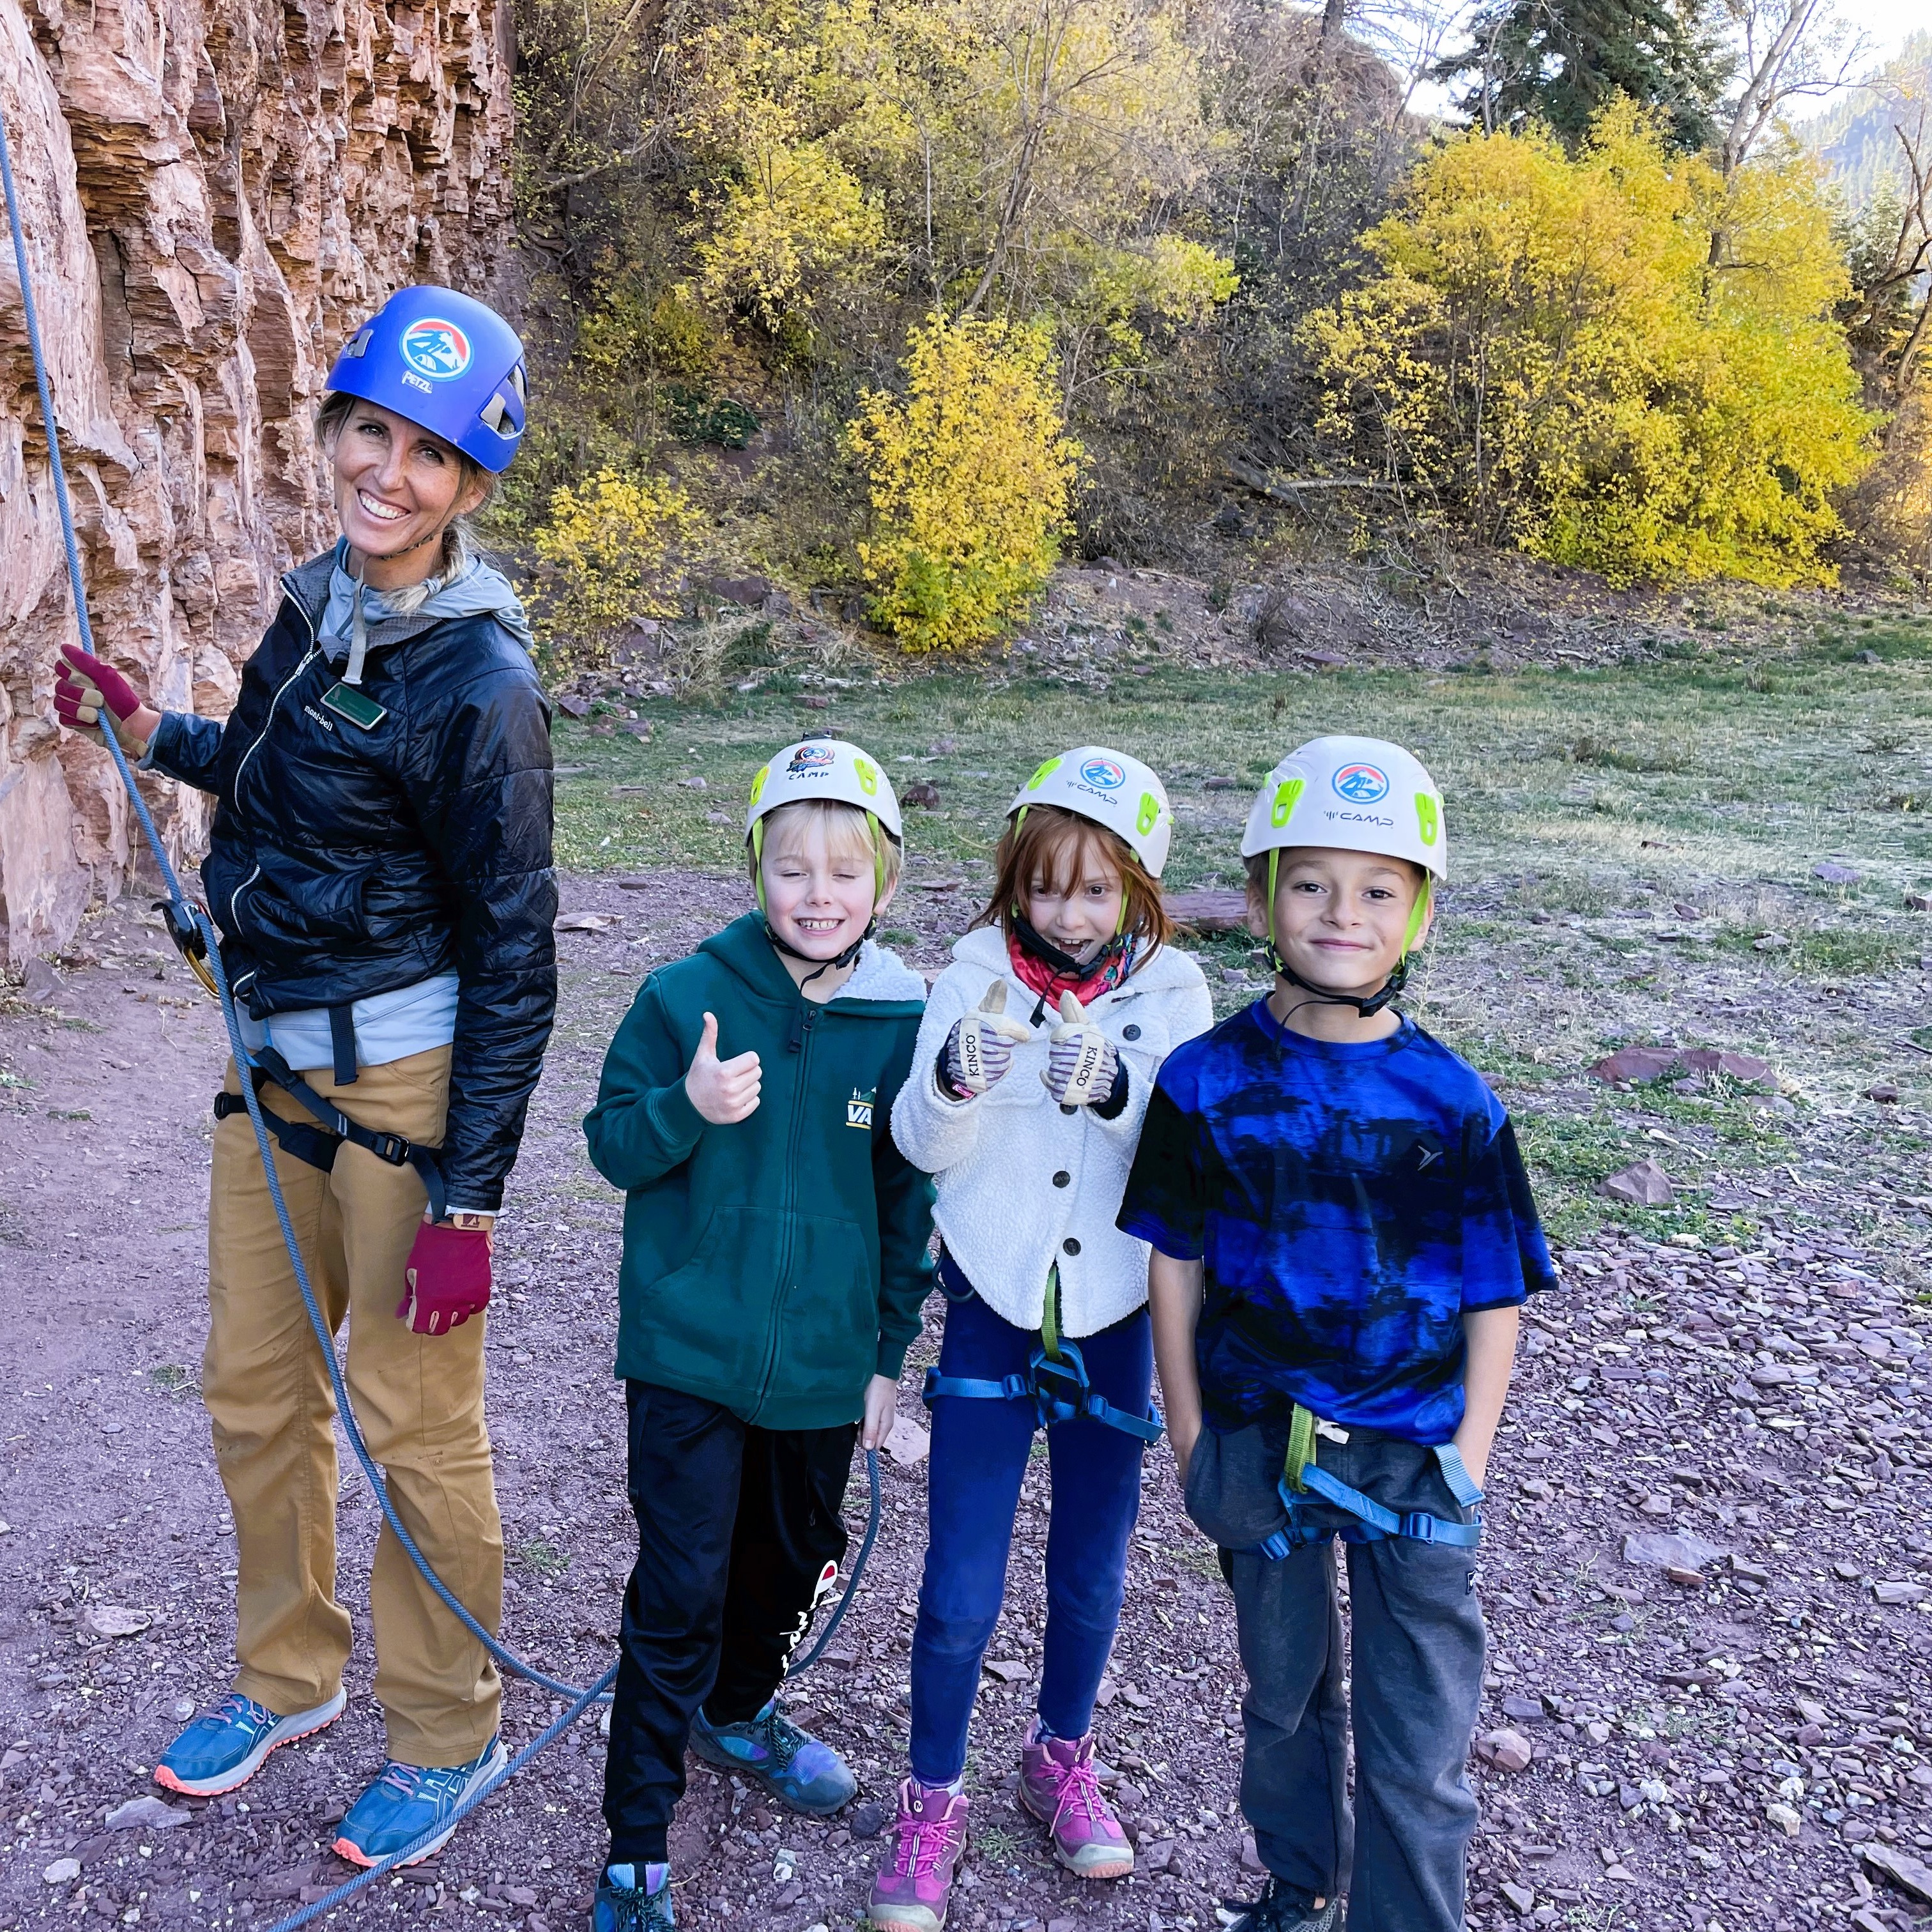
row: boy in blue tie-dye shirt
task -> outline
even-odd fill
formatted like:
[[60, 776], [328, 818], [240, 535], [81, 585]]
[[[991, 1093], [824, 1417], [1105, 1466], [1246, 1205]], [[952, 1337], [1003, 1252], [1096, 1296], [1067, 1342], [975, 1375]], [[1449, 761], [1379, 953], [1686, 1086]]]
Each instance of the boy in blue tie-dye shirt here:
[[[1303, 746], [1269, 776], [1244, 837], [1252, 924], [1268, 935], [1277, 976], [1273, 994], [1168, 1056], [1151, 1100], [1119, 1224], [1154, 1246], [1150, 1280], [1156, 1364], [1190, 1515], [1222, 1550], [1248, 1678], [1241, 1800], [1270, 1880], [1235, 1932], [1331, 1932], [1348, 1891], [1350, 1932], [1459, 1932], [1476, 1804], [1463, 1768], [1481, 1694], [1484, 1630], [1473, 1586], [1480, 1482], [1504, 1405], [1522, 1301], [1554, 1276], [1509, 1120], [1474, 1069], [1393, 1008], [1430, 917], [1432, 884], [1444, 878], [1446, 836], [1440, 794], [1412, 754], [1379, 740], [1328, 737]], [[1333, 1560], [1336, 1535], [1349, 1547], [1356, 1803], [1346, 1791], [1348, 1706]]]

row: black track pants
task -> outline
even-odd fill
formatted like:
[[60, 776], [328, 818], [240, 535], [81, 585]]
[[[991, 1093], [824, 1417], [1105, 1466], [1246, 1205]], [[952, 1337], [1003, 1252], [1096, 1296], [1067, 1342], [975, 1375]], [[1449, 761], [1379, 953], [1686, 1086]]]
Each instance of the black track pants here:
[[685, 1788], [684, 1756], [692, 1722], [701, 1704], [714, 1724], [740, 1722], [754, 1715], [777, 1690], [788, 1659], [808, 1627], [821, 1582], [844, 1558], [848, 1541], [839, 1511], [849, 1478], [856, 1424], [803, 1431], [765, 1431], [698, 1397], [634, 1380], [627, 1383], [629, 1496], [639, 1528], [640, 1553], [626, 1594], [603, 1806], [615, 1862], [663, 1862], [671, 1811]]

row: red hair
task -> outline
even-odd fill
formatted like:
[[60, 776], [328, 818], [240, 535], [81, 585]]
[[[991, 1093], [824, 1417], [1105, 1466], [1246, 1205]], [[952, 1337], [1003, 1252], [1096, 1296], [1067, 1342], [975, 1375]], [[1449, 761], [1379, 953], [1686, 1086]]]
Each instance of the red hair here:
[[972, 923], [974, 928], [998, 924], [1010, 942], [1014, 938], [1016, 910], [1036, 881], [1052, 890], [1070, 891], [1079, 882], [1089, 852], [1098, 853], [1120, 874], [1125, 896], [1125, 928], [1150, 950], [1170, 940], [1174, 928], [1163, 904], [1160, 885], [1124, 842], [1106, 827], [1060, 808], [1036, 804], [1010, 820], [996, 849], [996, 878], [988, 904]]

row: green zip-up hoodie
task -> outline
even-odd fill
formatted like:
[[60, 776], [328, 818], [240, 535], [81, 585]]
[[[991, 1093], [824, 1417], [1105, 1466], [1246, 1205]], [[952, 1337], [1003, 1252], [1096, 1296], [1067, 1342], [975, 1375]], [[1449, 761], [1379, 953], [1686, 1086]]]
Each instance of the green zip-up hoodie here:
[[[839, 996], [821, 1006], [804, 999], [752, 914], [646, 978], [608, 1052], [597, 1103], [584, 1121], [591, 1160], [605, 1178], [626, 1192], [616, 1374], [698, 1395], [771, 1430], [830, 1427], [860, 1418], [866, 1382], [874, 1373], [898, 1377], [931, 1283], [932, 1182], [901, 1156], [889, 1132], [891, 1102], [907, 1076], [924, 1001], [924, 982], [888, 950], [868, 944]], [[702, 1119], [683, 1085], [708, 1010], [718, 1018], [720, 1059], [757, 1051], [762, 1075], [758, 1108], [744, 1121], [720, 1127]]]

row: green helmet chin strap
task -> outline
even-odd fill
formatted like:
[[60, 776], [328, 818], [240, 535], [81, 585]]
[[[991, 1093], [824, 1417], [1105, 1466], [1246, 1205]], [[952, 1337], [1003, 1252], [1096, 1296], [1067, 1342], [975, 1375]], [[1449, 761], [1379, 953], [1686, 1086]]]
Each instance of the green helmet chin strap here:
[[1363, 1018], [1371, 1017], [1390, 1004], [1406, 988], [1410, 970], [1410, 956], [1427, 921], [1432, 902], [1433, 878], [1426, 869], [1408, 924], [1401, 956], [1383, 988], [1365, 1000], [1334, 993], [1310, 984], [1286, 964], [1275, 940], [1274, 917], [1280, 847], [1269, 848], [1266, 911], [1268, 926], [1267, 956], [1274, 972], [1321, 1002], [1353, 1006]]

